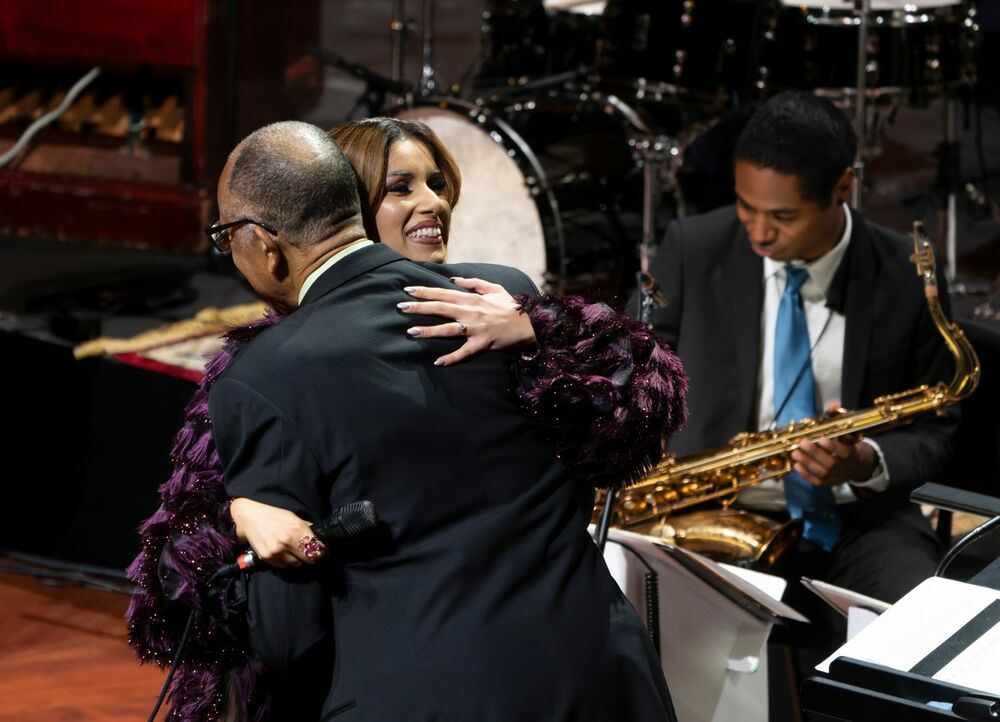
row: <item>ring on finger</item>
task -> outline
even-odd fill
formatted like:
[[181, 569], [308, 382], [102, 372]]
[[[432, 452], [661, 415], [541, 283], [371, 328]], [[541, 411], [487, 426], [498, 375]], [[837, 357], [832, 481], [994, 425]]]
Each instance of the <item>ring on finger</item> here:
[[465, 336], [467, 331], [466, 325], [460, 321], [455, 320], [458, 325], [458, 335]]
[[306, 536], [299, 540], [298, 548], [308, 560], [315, 561], [323, 556], [324, 548], [322, 542], [314, 536]]

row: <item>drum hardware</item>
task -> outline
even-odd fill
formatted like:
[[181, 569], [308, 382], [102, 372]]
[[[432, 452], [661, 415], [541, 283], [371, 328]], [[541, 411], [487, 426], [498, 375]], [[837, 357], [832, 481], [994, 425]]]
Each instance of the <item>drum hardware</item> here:
[[672, 166], [668, 159], [679, 156], [679, 149], [668, 136], [646, 136], [630, 141], [637, 157], [637, 163], [643, 172], [642, 236], [639, 248], [641, 271], [648, 272], [650, 259], [655, 252], [656, 233], [655, 224], [655, 208], [659, 206], [660, 190], [660, 178], [668, 172], [676, 187], [675, 175], [666, 170]]
[[404, 60], [405, 39], [408, 29], [408, 24], [404, 16], [405, 8], [405, 0], [393, 0], [393, 16], [390, 23], [391, 47], [390, 65], [392, 69], [392, 80], [396, 82], [402, 82], [404, 74], [403, 68]]
[[600, 28], [602, 3], [565, 3], [559, 0], [488, 0], [483, 14], [482, 45], [475, 86], [487, 88], [516, 86], [532, 80], [574, 71], [593, 65]]
[[480, 86], [476, 88], [476, 95], [474, 102], [482, 101], [501, 102], [508, 95], [528, 93], [534, 91], [558, 89], [565, 90], [572, 87], [574, 83], [587, 78], [590, 73], [590, 68], [582, 66], [576, 69], [537, 78], [531, 78], [527, 76], [521, 76], [514, 78], [507, 78], [503, 86], [496, 87]]
[[[978, 29], [973, 6], [966, 0], [914, 0], [905, 4], [891, 0], [854, 0], [852, 9], [840, 9], [825, 0], [781, 0], [777, 22], [767, 24], [765, 54], [759, 85], [763, 91], [765, 86], [804, 88], [830, 99], [850, 115], [859, 142], [852, 167], [855, 176], [850, 199], [855, 208], [863, 205], [866, 162], [880, 153], [884, 128], [901, 105], [923, 107], [939, 96], [947, 104], [954, 89], [971, 84], [974, 77], [974, 51]], [[943, 221], [941, 234], [946, 238], [953, 235]], [[945, 143], [949, 143], [947, 119], [944, 127]], [[947, 276], [951, 279], [953, 262], [949, 261]], [[947, 221], [947, 200], [942, 216]], [[842, 71], [851, 68], [851, 77]]]
[[851, 191], [851, 204], [853, 208], [861, 210], [865, 166], [864, 151], [866, 135], [866, 89], [868, 70], [867, 60], [868, 50], [868, 26], [871, 9], [871, 0], [855, 0], [855, 8], [858, 13], [858, 37], [856, 63], [855, 128], [857, 139], [856, 155], [853, 166], [854, 180]]
[[595, 69], [605, 87], [613, 88], [620, 97], [680, 104], [704, 115], [714, 115], [738, 100], [751, 81], [750, 68], [756, 65], [758, 33], [762, 18], [771, 12], [771, 3], [738, 0], [607, 0], [603, 30], [595, 62]]
[[407, 81], [398, 81], [384, 76], [362, 65], [349, 61], [333, 51], [311, 46], [306, 50], [325, 64], [342, 70], [364, 82], [364, 87], [355, 104], [344, 117], [348, 121], [362, 104], [366, 107], [366, 116], [374, 116], [380, 114], [388, 106], [387, 95], [392, 94], [404, 100], [413, 93], [413, 85]]
[[[903, 92], [888, 92], [883, 88], [868, 88], [866, 91], [864, 128], [864, 141], [859, 140], [857, 153], [861, 154], [864, 164], [880, 156], [883, 150], [883, 140], [894, 122], [898, 112], [904, 105], [905, 98]], [[814, 93], [818, 96], [827, 98], [849, 117], [855, 116], [856, 102], [855, 104], [856, 91], [846, 92], [842, 90], [815, 89]]]
[[[655, 208], [659, 206], [660, 190], [659, 178], [672, 163], [666, 161], [670, 155], [679, 155], [678, 149], [667, 136], [648, 137], [630, 141], [643, 172], [642, 236], [639, 246], [640, 269], [636, 274], [636, 298], [639, 299], [638, 320], [650, 328], [653, 309], [665, 306], [666, 300], [649, 270], [656, 248]], [[676, 176], [670, 173], [674, 184], [676, 189]]]
[[946, 277], [950, 284], [955, 281], [957, 266], [957, 195], [960, 183], [960, 171], [961, 157], [956, 128], [956, 111], [954, 99], [949, 96], [943, 102], [943, 123], [944, 137], [938, 148], [939, 177], [938, 181], [943, 197], [939, 223], [942, 235], [945, 239], [946, 259]]
[[853, 9], [841, 8], [825, 0], [779, 0], [778, 22], [769, 31], [782, 42], [768, 42], [763, 65], [769, 68], [768, 83], [781, 88], [823, 89], [829, 92], [839, 90], [847, 94], [857, 94], [859, 72], [865, 71], [865, 87], [881, 89], [879, 94], [900, 93], [910, 105], [922, 107], [956, 87], [969, 83], [974, 74], [975, 12], [968, 0], [914, 0], [905, 4], [894, 0], [856, 0]]
[[437, 86], [432, 62], [434, 38], [434, 11], [435, 7], [434, 0], [423, 0], [422, 4], [421, 49], [421, 76], [419, 87], [421, 95], [428, 96], [435, 94]]

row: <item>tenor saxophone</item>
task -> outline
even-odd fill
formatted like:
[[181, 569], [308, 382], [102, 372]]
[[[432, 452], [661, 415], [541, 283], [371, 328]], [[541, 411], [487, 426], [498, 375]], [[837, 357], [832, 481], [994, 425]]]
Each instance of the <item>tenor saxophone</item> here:
[[[772, 430], [737, 434], [724, 449], [679, 459], [669, 454], [641, 482], [621, 492], [615, 504], [613, 525], [660, 537], [678, 545], [722, 560], [758, 568], [768, 568], [797, 540], [801, 527], [797, 521], [782, 525], [764, 517], [729, 508], [742, 490], [770, 479], [779, 479], [791, 471], [791, 454], [803, 440], [824, 437], [856, 440], [864, 434], [906, 425], [919, 415], [939, 411], [971, 395], [979, 382], [980, 366], [977, 354], [961, 329], [945, 317], [939, 299], [932, 248], [919, 221], [913, 225], [914, 254], [910, 257], [923, 281], [924, 293], [933, 322], [955, 360], [955, 373], [949, 383], [939, 383], [876, 398], [870, 407], [854, 411], [836, 409], [816, 418], [800, 420]], [[722, 507], [680, 515], [676, 512], [717, 501]]]

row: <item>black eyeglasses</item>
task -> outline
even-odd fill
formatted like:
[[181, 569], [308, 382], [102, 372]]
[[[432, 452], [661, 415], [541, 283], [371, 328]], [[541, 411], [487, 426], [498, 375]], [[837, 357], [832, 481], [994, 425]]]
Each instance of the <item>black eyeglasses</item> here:
[[250, 223], [261, 227], [273, 235], [277, 235], [278, 231], [266, 224], [249, 218], [246, 218], [223, 224], [217, 223], [203, 230], [216, 250], [221, 253], [227, 253], [231, 251], [231, 238], [230, 229], [243, 224]]

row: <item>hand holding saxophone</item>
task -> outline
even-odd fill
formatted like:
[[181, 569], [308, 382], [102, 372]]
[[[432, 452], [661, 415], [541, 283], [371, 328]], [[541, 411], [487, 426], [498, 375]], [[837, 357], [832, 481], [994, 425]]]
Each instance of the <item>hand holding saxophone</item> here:
[[810, 483], [817, 486], [834, 486], [850, 481], [862, 481], [871, 478], [879, 462], [879, 458], [873, 447], [861, 441], [853, 444], [823, 436], [813, 441], [807, 439], [800, 442], [798, 449], [792, 452], [791, 457], [794, 470]]
[[[813, 440], [804, 439], [790, 455], [794, 470], [810, 483], [817, 486], [836, 486], [846, 482], [867, 480], [872, 477], [880, 460], [877, 453], [870, 444], [862, 443], [860, 437], [848, 437], [831, 438], [825, 435]], [[829, 402], [826, 409], [829, 414], [837, 412], [840, 406], [838, 402]]]

